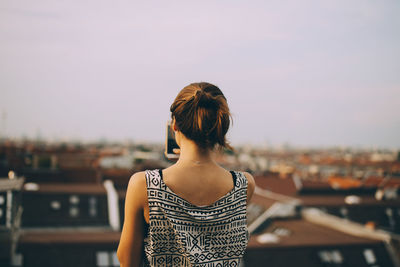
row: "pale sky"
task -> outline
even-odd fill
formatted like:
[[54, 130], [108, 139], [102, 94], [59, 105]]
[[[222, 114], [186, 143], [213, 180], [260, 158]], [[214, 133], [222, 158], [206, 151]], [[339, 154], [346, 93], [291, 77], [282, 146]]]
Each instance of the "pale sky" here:
[[160, 142], [164, 141], [165, 123], [169, 116], [169, 107], [179, 90], [191, 82], [207, 81], [216, 84], [226, 95], [233, 117], [234, 123], [228, 135], [233, 145], [241, 143], [266, 144], [288, 143], [301, 146], [356, 146], [400, 148], [400, 1], [353, 0], [349, 1], [231, 1], [133, 1], [20, 1], [2, 0], [0, 4], [0, 135], [36, 137], [38, 133], [46, 138], [80, 138], [88, 140], [103, 138], [143, 140]]

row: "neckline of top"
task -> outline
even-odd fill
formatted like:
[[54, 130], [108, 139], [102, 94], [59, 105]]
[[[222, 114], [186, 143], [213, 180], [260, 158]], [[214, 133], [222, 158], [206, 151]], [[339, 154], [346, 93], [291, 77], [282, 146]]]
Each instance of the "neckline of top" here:
[[179, 198], [190, 206], [197, 208], [209, 208], [215, 206], [218, 202], [232, 194], [235, 191], [236, 187], [237, 176], [235, 172], [234, 171], [230, 171], [230, 172], [232, 175], [234, 185], [232, 189], [212, 203], [208, 205], [195, 205], [185, 199], [177, 194], [171, 189], [167, 186], [163, 179], [163, 176], [162, 169], [158, 169], [158, 172], [160, 176], [161, 183], [165, 186], [166, 190], [173, 194], [174, 195]]

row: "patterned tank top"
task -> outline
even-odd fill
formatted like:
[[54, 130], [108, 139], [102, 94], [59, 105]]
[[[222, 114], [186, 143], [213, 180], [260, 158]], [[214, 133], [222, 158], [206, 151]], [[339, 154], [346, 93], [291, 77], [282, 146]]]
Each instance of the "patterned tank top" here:
[[149, 208], [149, 221], [144, 240], [144, 266], [197, 266], [212, 267], [239, 266], [240, 262], [248, 243], [249, 235], [247, 228], [246, 206], [247, 198], [247, 179], [242, 172], [231, 171], [234, 182], [233, 189], [211, 205], [201, 206], [194, 205], [174, 193], [164, 182], [162, 176], [162, 170], [146, 170], [147, 193]]

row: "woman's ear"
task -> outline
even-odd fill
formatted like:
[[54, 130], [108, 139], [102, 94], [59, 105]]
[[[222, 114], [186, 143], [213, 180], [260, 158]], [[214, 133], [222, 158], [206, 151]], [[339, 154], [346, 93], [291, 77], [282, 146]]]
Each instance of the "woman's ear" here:
[[177, 130], [178, 132], [178, 128], [177, 128], [175, 119], [174, 117], [171, 123], [171, 128], [174, 129], [172, 130], [176, 132]]

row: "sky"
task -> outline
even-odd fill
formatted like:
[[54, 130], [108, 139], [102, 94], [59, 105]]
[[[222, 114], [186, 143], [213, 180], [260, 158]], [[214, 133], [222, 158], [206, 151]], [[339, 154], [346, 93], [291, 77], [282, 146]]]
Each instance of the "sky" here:
[[170, 118], [169, 108], [178, 92], [185, 86], [193, 82], [207, 81], [220, 87], [227, 99], [234, 119], [228, 137], [232, 144], [250, 143], [257, 145], [273, 145], [286, 143], [299, 146], [351, 146], [400, 148], [400, 2], [396, 0], [303, 1], [207, 1], [75, 1], [20, 1], [2, 0], [0, 6], [0, 136], [93, 140], [102, 139], [164, 142], [166, 120]]

